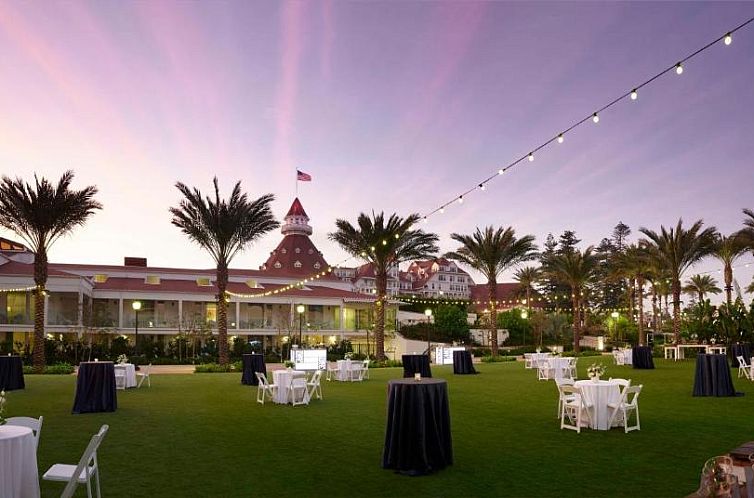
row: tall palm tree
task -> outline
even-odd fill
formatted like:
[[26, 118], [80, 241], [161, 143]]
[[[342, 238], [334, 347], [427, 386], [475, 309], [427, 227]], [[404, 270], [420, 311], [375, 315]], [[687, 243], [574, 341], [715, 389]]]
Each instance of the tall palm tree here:
[[599, 272], [599, 257], [593, 253], [594, 247], [590, 246], [582, 252], [577, 250], [560, 254], [554, 254], [543, 261], [543, 266], [546, 272], [559, 281], [570, 286], [572, 295], [573, 311], [573, 332], [574, 351], [579, 353], [580, 349], [581, 314], [582, 296], [585, 292], [586, 287], [593, 282]]
[[213, 199], [209, 196], [204, 197], [198, 188], [192, 189], [178, 181], [175, 186], [183, 196], [178, 206], [168, 209], [172, 215], [171, 223], [180, 229], [190, 239], [208, 252], [216, 263], [217, 315], [219, 362], [222, 366], [228, 364], [227, 317], [227, 309], [228, 297], [226, 293], [229, 276], [229, 265], [235, 255], [242, 251], [261, 236], [279, 227], [279, 223], [275, 219], [270, 206], [275, 197], [270, 193], [250, 202], [247, 195], [241, 191], [241, 182], [237, 181], [228, 200], [220, 198], [218, 180], [216, 176], [213, 180], [215, 194]]
[[467, 266], [480, 272], [487, 278], [488, 296], [490, 303], [490, 317], [489, 324], [491, 351], [493, 356], [497, 356], [499, 349], [497, 338], [497, 278], [503, 271], [521, 263], [533, 260], [536, 256], [536, 247], [533, 234], [517, 238], [512, 227], [505, 228], [488, 226], [483, 231], [478, 228], [472, 235], [466, 235], [455, 233], [451, 234], [451, 238], [462, 245], [455, 251], [446, 253], [445, 257], [458, 261]]
[[514, 277], [524, 291], [526, 297], [527, 311], [531, 314], [531, 294], [535, 283], [538, 282], [541, 276], [541, 268], [530, 266], [526, 266], [515, 271]]
[[744, 242], [750, 249], [754, 250], [754, 210], [744, 208], [743, 212], [745, 216], [743, 223], [745, 227], [737, 233], [741, 236]]
[[70, 188], [74, 177], [73, 171], [66, 171], [55, 186], [45, 178], [35, 177], [34, 185], [24, 182], [21, 178], [12, 179], [4, 175], [0, 184], [0, 225], [20, 236], [34, 253], [35, 311], [34, 326], [33, 362], [35, 371], [42, 371], [45, 364], [44, 333], [45, 312], [44, 303], [45, 290], [48, 274], [48, 250], [61, 236], [71, 233], [75, 227], [84, 225], [93, 212], [103, 207], [94, 198], [98, 191], [96, 186], [88, 186], [81, 190], [74, 190]]
[[747, 253], [749, 249], [744, 236], [740, 232], [727, 236], [719, 235], [716, 240], [712, 254], [715, 258], [722, 262], [724, 266], [724, 278], [726, 302], [729, 306], [732, 303], [733, 263], [740, 257]]
[[386, 218], [383, 212], [371, 216], [361, 213], [358, 217], [356, 226], [343, 219], [336, 220], [336, 231], [329, 234], [329, 238], [337, 243], [348, 253], [372, 264], [375, 272], [377, 299], [375, 303], [375, 321], [374, 332], [376, 356], [379, 362], [386, 359], [384, 350], [385, 306], [387, 299], [387, 280], [390, 269], [405, 261], [426, 258], [439, 252], [438, 235], [411, 228], [422, 218], [416, 212], [403, 219], [395, 213]]
[[700, 304], [704, 302], [706, 294], [718, 294], [723, 291], [717, 286], [717, 282], [711, 275], [692, 275], [682, 289], [685, 293], [696, 296]]
[[681, 279], [683, 274], [689, 267], [709, 254], [713, 249], [716, 231], [714, 227], [702, 228], [703, 224], [702, 220], [698, 220], [688, 229], [684, 229], [681, 218], [675, 228], [667, 229], [662, 225], [659, 233], [644, 227], [639, 229], [647, 238], [644, 242], [650, 251], [651, 256], [658, 265], [667, 269], [670, 275], [673, 300], [673, 330], [675, 343], [679, 343], [680, 335], [680, 307]]

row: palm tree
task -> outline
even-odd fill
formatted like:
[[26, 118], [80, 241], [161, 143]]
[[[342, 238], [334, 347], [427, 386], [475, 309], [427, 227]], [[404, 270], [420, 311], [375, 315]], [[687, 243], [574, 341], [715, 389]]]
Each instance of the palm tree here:
[[673, 299], [673, 330], [675, 343], [679, 343], [680, 335], [680, 307], [681, 279], [684, 272], [692, 265], [711, 253], [714, 243], [714, 238], [716, 231], [714, 227], [702, 228], [703, 224], [702, 220], [698, 220], [687, 230], [683, 228], [682, 222], [680, 218], [675, 228], [666, 229], [663, 225], [659, 233], [643, 227], [639, 230], [648, 238], [644, 242], [650, 251], [651, 256], [658, 266], [665, 268], [670, 274]]
[[744, 228], [738, 232], [738, 235], [741, 236], [744, 242], [750, 249], [754, 250], [754, 211], [750, 209], [743, 209], [743, 213], [745, 214], [745, 218], [743, 222]]
[[404, 261], [427, 258], [439, 252], [438, 235], [411, 228], [422, 218], [415, 212], [404, 219], [395, 214], [391, 214], [387, 221], [383, 212], [371, 216], [361, 213], [358, 217], [356, 226], [343, 219], [336, 220], [336, 231], [329, 234], [329, 238], [337, 243], [347, 252], [373, 265], [375, 275], [377, 298], [375, 305], [375, 321], [374, 332], [376, 355], [378, 362], [386, 359], [384, 350], [385, 306], [387, 298], [387, 279], [389, 271]]
[[726, 301], [729, 306], [732, 302], [732, 291], [733, 273], [732, 266], [735, 260], [747, 253], [749, 248], [745, 240], [745, 235], [738, 233], [728, 236], [719, 235], [716, 240], [712, 255], [723, 263], [724, 267], [724, 277]]
[[717, 281], [709, 275], [695, 275], [690, 278], [682, 289], [685, 293], [696, 296], [700, 304], [704, 302], [706, 294], [718, 294], [723, 291], [717, 286]]
[[644, 286], [647, 280], [651, 279], [653, 267], [648, 249], [643, 245], [630, 244], [623, 252], [615, 254], [615, 266], [618, 272], [629, 279], [629, 287], [631, 291], [629, 298], [631, 317], [633, 321], [634, 317], [634, 306], [638, 305], [638, 310], [636, 322], [638, 327], [639, 345], [645, 345], [646, 341], [644, 330]]
[[3, 176], [0, 186], [0, 225], [24, 239], [34, 253], [35, 310], [34, 327], [33, 364], [35, 371], [41, 372], [45, 364], [44, 334], [45, 312], [44, 302], [45, 290], [48, 274], [48, 253], [50, 248], [61, 236], [71, 233], [75, 227], [84, 225], [94, 211], [103, 207], [94, 198], [98, 191], [96, 186], [88, 186], [81, 190], [74, 190], [70, 188], [75, 174], [71, 171], [66, 171], [55, 186], [44, 177], [38, 178], [35, 174], [35, 184], [31, 185], [19, 178], [13, 179]]
[[451, 238], [462, 245], [455, 251], [447, 253], [445, 257], [461, 262], [467, 266], [480, 272], [487, 278], [488, 296], [490, 303], [490, 317], [489, 324], [491, 351], [493, 356], [498, 356], [497, 325], [497, 277], [504, 271], [520, 263], [533, 260], [536, 256], [536, 247], [533, 235], [526, 235], [520, 238], [515, 237], [515, 230], [511, 227], [496, 229], [489, 225], [483, 231], [479, 228], [471, 235], [466, 235], [455, 233], [451, 234]]
[[546, 272], [559, 281], [570, 286], [572, 295], [573, 311], [573, 329], [574, 351], [578, 353], [580, 349], [580, 336], [581, 326], [580, 311], [582, 303], [582, 295], [589, 284], [593, 282], [597, 275], [599, 268], [599, 257], [593, 253], [594, 247], [590, 246], [582, 252], [577, 250], [560, 254], [554, 254], [542, 262]]
[[541, 268], [531, 266], [527, 266], [517, 270], [514, 275], [514, 277], [519, 283], [520, 287], [524, 289], [526, 298], [527, 310], [531, 314], [531, 294], [534, 284], [541, 278]]
[[204, 197], [196, 187], [192, 189], [178, 181], [175, 186], [183, 196], [178, 207], [170, 208], [172, 216], [171, 223], [177, 227], [194, 242], [206, 250], [216, 263], [217, 311], [219, 361], [221, 365], [228, 365], [227, 319], [227, 307], [228, 297], [226, 293], [229, 273], [229, 265], [235, 255], [244, 250], [248, 245], [268, 232], [277, 228], [279, 224], [274, 218], [270, 205], [274, 198], [273, 194], [266, 194], [251, 202], [241, 190], [241, 181], [236, 183], [228, 200], [220, 198], [218, 181], [216, 176], [213, 180], [215, 195], [214, 200], [210, 196]]

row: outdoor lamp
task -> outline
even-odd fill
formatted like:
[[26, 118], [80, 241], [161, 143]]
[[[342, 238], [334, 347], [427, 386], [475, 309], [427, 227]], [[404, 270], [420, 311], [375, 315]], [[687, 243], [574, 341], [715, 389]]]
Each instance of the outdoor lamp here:
[[298, 342], [300, 346], [302, 343], [302, 324], [303, 314], [305, 311], [305, 307], [303, 304], [299, 304], [298, 306], [297, 304], [296, 310], [299, 315], [299, 340]]
[[139, 352], [138, 349], [138, 329], [139, 323], [138, 316], [140, 309], [141, 311], [142, 303], [139, 301], [135, 301], [132, 303], [132, 307], [135, 312], [135, 331], [134, 352], [137, 356]]
[[132, 304], [132, 306], [133, 310], [138, 311], [141, 309], [142, 305], [143, 304], [139, 301], [134, 301]]
[[615, 311], [611, 313], [611, 317], [614, 319], [617, 319], [619, 317], [619, 313], [616, 311]]
[[432, 310], [430, 309], [426, 309], [424, 313], [426, 317], [427, 316], [429, 319], [432, 315]]
[[523, 319], [527, 319], [528, 317], [528, 312], [525, 310], [524, 309], [521, 313], [521, 318]]

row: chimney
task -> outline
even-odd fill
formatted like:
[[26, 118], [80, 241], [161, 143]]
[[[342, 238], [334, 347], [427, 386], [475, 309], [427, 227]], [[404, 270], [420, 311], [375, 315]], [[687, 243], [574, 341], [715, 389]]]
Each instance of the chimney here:
[[143, 267], [147, 267], [147, 258], [135, 257], [124, 257], [124, 266]]

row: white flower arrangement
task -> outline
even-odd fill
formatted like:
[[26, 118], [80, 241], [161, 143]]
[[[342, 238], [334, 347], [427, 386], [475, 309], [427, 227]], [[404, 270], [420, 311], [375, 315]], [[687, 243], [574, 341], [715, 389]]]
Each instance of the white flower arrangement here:
[[122, 354], [117, 357], [117, 363], [120, 364], [125, 364], [129, 362], [128, 357], [124, 354]]
[[349, 360], [353, 359], [354, 355], [354, 353], [352, 352], [348, 352], [344, 354], [344, 358], [345, 360]]
[[3, 390], [1, 391], [0, 392], [0, 426], [5, 425], [7, 421], [3, 415], [3, 414], [5, 410], [6, 398], [5, 391]]
[[600, 377], [604, 375], [606, 371], [606, 367], [601, 363], [597, 364], [593, 363], [588, 367], [587, 372], [589, 378]]

